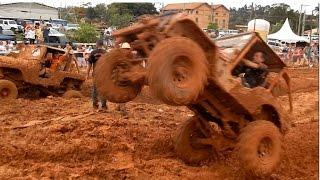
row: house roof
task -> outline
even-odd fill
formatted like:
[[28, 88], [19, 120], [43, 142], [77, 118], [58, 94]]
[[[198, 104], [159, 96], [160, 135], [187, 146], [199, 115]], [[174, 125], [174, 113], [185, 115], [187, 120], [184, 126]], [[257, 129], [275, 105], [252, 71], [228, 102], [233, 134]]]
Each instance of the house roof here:
[[174, 3], [172, 4], [168, 4], [161, 10], [177, 10], [181, 9], [192, 10], [197, 8], [203, 5], [207, 5], [210, 6], [206, 3]]
[[40, 3], [32, 2], [19, 2], [15, 3], [7, 3], [1, 4], [0, 2], [0, 6], [7, 6], [21, 4], [27, 5], [25, 6], [28, 7], [33, 4], [40, 5], [38, 6], [43, 6], [48, 8], [57, 9], [57, 8], [50, 6]]
[[228, 11], [230, 10], [227, 8], [222, 4], [217, 4], [215, 5], [211, 5], [212, 9], [214, 10], [218, 8], [222, 7]]

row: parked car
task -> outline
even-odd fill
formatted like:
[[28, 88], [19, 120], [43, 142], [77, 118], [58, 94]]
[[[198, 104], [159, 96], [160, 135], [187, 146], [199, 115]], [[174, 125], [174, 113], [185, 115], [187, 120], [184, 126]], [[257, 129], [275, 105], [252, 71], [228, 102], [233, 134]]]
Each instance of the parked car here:
[[15, 41], [15, 38], [11, 36], [2, 34], [0, 34], [0, 41]]
[[79, 28], [79, 24], [69, 24], [65, 27], [67, 31], [72, 30], [78, 30]]
[[68, 42], [70, 42], [65, 35], [66, 34], [63, 34], [56, 30], [52, 28], [51, 27], [49, 34], [49, 43], [45, 43], [50, 46], [56, 47], [61, 46], [59, 47], [64, 48]]
[[15, 36], [14, 32], [11, 30], [4, 29], [3, 31], [2, 29], [2, 34], [5, 35], [11, 36]]
[[67, 24], [67, 21], [62, 19], [54, 19], [49, 22], [51, 23], [53, 28], [57, 30], [59, 29], [61, 25], [65, 26], [66, 28]]
[[219, 30], [219, 37], [230, 36], [231, 35], [235, 35], [239, 34], [239, 31], [237, 30]]
[[9, 30], [5, 29], [0, 32], [1, 37], [0, 40], [8, 41], [8, 40], [12, 41], [16, 41], [16, 37], [13, 31], [11, 30]]
[[9, 30], [7, 29], [14, 31], [18, 31], [19, 29], [19, 27], [17, 23], [15, 22], [17, 21], [11, 20], [6, 20], [0, 19], [0, 25], [3, 30]]
[[285, 48], [286, 46], [285, 42], [283, 42], [276, 40], [268, 40], [267, 43], [270, 48], [276, 51], [282, 52]]

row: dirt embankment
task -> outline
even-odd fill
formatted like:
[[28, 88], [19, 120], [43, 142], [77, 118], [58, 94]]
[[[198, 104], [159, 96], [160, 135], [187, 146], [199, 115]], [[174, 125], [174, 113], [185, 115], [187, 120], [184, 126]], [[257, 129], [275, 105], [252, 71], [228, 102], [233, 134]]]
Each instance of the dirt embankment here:
[[[36, 100], [19, 99], [9, 102], [0, 102], [0, 179], [17, 178], [51, 178], [62, 179], [73, 178], [92, 179], [96, 178], [111, 179], [243, 179], [237, 160], [233, 152], [227, 152], [221, 155], [220, 160], [216, 161], [211, 159], [198, 165], [188, 165], [176, 157], [173, 150], [172, 137], [183, 122], [194, 114], [185, 107], [173, 107], [162, 104], [149, 96], [148, 91], [144, 91], [135, 101], [126, 104], [129, 114], [129, 119], [124, 119], [119, 112], [115, 111], [115, 104], [109, 103], [110, 112], [104, 113], [99, 113], [92, 111], [89, 97], [70, 100], [59, 98], [48, 98]], [[318, 179], [318, 91], [306, 91], [293, 93], [294, 105], [294, 111], [292, 117], [293, 126], [289, 132], [284, 138], [284, 153], [280, 168], [272, 175], [271, 179]], [[316, 72], [306, 70], [306, 72], [293, 71], [290, 76], [299, 78], [302, 74], [314, 79], [318, 78]], [[288, 109], [288, 98], [284, 96], [279, 98], [284, 106]], [[89, 96], [89, 83], [86, 90]]]

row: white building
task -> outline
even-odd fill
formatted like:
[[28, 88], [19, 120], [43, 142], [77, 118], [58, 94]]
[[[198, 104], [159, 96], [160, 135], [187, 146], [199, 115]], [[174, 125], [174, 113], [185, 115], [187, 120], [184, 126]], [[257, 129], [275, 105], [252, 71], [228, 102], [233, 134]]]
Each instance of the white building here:
[[7, 19], [5, 18], [12, 19], [40, 19], [45, 20], [54, 19], [58, 19], [59, 17], [59, 13], [57, 8], [51, 7], [43, 4], [31, 2], [20, 2], [18, 3], [17, 3], [0, 4], [0, 18], [3, 19]]

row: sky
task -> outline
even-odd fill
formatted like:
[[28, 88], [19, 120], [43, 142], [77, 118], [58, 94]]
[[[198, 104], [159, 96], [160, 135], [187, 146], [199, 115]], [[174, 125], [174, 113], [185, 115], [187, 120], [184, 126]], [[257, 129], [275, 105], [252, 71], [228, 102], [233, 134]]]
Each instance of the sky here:
[[165, 4], [174, 3], [181, 3], [186, 2], [184, 3], [193, 2], [206, 2], [210, 4], [222, 4], [226, 6], [228, 8], [232, 7], [236, 7], [237, 8], [242, 7], [246, 4], [249, 5], [253, 2], [257, 5], [271, 5], [275, 3], [284, 3], [288, 4], [292, 8], [300, 11], [301, 4], [305, 5], [309, 5], [307, 6], [303, 6], [303, 11], [305, 10], [307, 14], [311, 14], [312, 10], [314, 10], [320, 1], [318, 0], [254, 0], [256, 1], [250, 0], [206, 0], [208, 1], [202, 0], [147, 0], [0, 0], [0, 3], [26, 2], [36, 2], [43, 3], [47, 5], [56, 7], [75, 6], [79, 6], [86, 3], [91, 2], [93, 6], [100, 3], [105, 3], [109, 4], [115, 2], [150, 2], [155, 3], [157, 8], [163, 7], [162, 6], [162, 4], [167, 5]]

